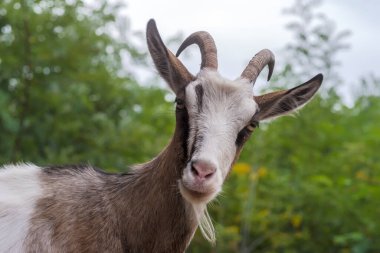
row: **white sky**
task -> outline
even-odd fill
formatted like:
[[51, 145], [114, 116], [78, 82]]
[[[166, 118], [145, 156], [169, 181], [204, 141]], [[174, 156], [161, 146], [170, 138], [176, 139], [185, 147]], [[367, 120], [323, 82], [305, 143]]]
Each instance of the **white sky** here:
[[[264, 48], [269, 48], [275, 53], [277, 64], [282, 61], [280, 52], [291, 38], [291, 33], [285, 29], [285, 25], [292, 19], [287, 15], [283, 15], [283, 9], [292, 5], [294, 0], [267, 0], [263, 1], [253, 0], [190, 0], [186, 1], [176, 0], [136, 0], [127, 2], [127, 15], [130, 19], [132, 31], [145, 31], [147, 21], [151, 18], [155, 18], [159, 30], [164, 40], [182, 31], [185, 37], [195, 31], [206, 30], [212, 35], [218, 48], [219, 70], [222, 75], [228, 78], [234, 78], [238, 76], [249, 60], [255, 53]], [[347, 51], [341, 52], [339, 59], [342, 63], [339, 71], [344, 80], [345, 89], [349, 90], [351, 85], [357, 81], [359, 77], [372, 73], [379, 75], [380, 57], [379, 43], [380, 37], [380, 0], [367, 0], [363, 1], [355, 0], [325, 0], [318, 10], [324, 12], [330, 19], [335, 20], [338, 30], [349, 29], [353, 33], [347, 40], [352, 47]], [[190, 51], [195, 56], [184, 62], [193, 73], [197, 72], [200, 62], [200, 57], [197, 50]], [[171, 50], [176, 51], [177, 47]]]

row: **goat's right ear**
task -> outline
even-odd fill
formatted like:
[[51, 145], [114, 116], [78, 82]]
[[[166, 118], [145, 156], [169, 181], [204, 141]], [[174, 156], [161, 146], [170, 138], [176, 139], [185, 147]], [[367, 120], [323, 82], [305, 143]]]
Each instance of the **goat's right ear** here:
[[319, 74], [310, 80], [294, 88], [287, 90], [278, 91], [255, 97], [255, 101], [257, 102], [259, 109], [258, 113], [255, 116], [257, 121], [278, 117], [290, 113], [299, 108], [308, 102], [312, 98], [319, 88], [322, 82], [323, 78], [322, 74]]
[[162, 40], [158, 31], [155, 21], [152, 18], [147, 25], [147, 42], [150, 54], [159, 73], [165, 80], [178, 97], [183, 98], [185, 88], [187, 84], [194, 80], [194, 76], [188, 71], [182, 63], [171, 51], [167, 49]]

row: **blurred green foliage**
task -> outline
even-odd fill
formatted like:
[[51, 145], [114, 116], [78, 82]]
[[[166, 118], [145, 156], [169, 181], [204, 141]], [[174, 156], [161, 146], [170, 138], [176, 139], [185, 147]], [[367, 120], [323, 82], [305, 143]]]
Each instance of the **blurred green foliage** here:
[[[309, 78], [318, 71], [326, 75], [322, 97], [317, 97], [295, 117], [285, 117], [261, 126], [251, 138], [225, 185], [223, 194], [209, 207], [217, 229], [217, 244], [213, 247], [197, 233], [188, 252], [351, 252], [355, 253], [380, 252], [380, 109], [380, 98], [375, 91], [359, 93], [354, 107], [346, 107], [334, 90], [342, 82], [336, 70], [338, 52], [348, 46], [345, 42], [348, 32], [337, 32], [331, 20], [314, 12], [316, 1], [297, 1], [287, 12], [297, 19], [287, 27], [294, 33], [294, 41], [288, 45], [286, 63], [273, 79], [281, 87], [291, 87]], [[148, 160], [158, 153], [168, 142], [174, 126], [173, 105], [165, 100], [166, 91], [154, 86], [142, 86], [137, 83], [131, 71], [123, 69], [122, 56], [137, 65], [144, 64], [146, 56], [127, 40], [122, 42], [116, 35], [120, 29], [116, 21], [121, 6], [102, 0], [92, 7], [78, 0], [3, 0], [0, 4], [0, 163], [30, 161], [38, 164], [77, 163], [89, 163], [113, 171], [127, 170], [127, 165]], [[379, 80], [372, 76], [360, 82], [373, 89], [380, 89]]]
[[[126, 170], [126, 164], [144, 161], [153, 157], [168, 140], [173, 127], [172, 106], [163, 99], [166, 91], [153, 87], [144, 88], [138, 85], [133, 77], [123, 70], [121, 53], [128, 59], [137, 60], [144, 56], [132, 45], [121, 43], [106, 31], [117, 30], [114, 13], [118, 12], [120, 5], [113, 6], [104, 1], [98, 1], [96, 7], [87, 6], [81, 1], [44, 0], [40, 1], [27, 1], [5, 0], [0, 5], [0, 112], [0, 162], [33, 161], [40, 164], [89, 162], [112, 170]], [[157, 135], [158, 128], [162, 134]]]

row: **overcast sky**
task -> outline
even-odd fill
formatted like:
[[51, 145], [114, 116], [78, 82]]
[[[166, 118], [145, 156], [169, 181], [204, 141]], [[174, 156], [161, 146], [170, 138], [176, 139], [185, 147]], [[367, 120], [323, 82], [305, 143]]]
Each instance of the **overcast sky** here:
[[[162, 0], [157, 1], [149, 0], [128, 1], [127, 14], [130, 19], [132, 31], [145, 30], [147, 21], [152, 17], [156, 20], [159, 30], [164, 40], [176, 34], [180, 31], [186, 36], [195, 31], [206, 30], [214, 37], [218, 49], [219, 67], [220, 73], [228, 78], [234, 78], [238, 76], [249, 60], [255, 53], [264, 48], [269, 48], [275, 53], [277, 64], [282, 62], [280, 52], [291, 38], [291, 33], [285, 29], [285, 25], [292, 19], [283, 13], [284, 8], [291, 6], [295, 0], [268, 0], [264, 1], [246, 0], [191, 0], [186, 1]], [[338, 59], [343, 63], [339, 70], [345, 82], [346, 89], [350, 89], [350, 84], [356, 82], [360, 76], [373, 73], [379, 76], [380, 56], [380, 13], [380, 0], [332, 0], [326, 1], [317, 9], [335, 21], [339, 30], [347, 29], [351, 30], [352, 34], [347, 41], [352, 45], [348, 51], [341, 52]], [[196, 55], [185, 63], [192, 72], [196, 72], [200, 62], [200, 57]], [[172, 48], [173, 52], [178, 48]]]

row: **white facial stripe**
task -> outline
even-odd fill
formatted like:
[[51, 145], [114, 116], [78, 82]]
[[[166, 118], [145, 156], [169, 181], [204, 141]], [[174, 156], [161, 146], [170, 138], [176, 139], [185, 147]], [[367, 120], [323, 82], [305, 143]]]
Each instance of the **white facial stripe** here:
[[[253, 99], [253, 95], [252, 86], [244, 80], [229, 81], [222, 78], [217, 72], [206, 70], [200, 72], [196, 81], [189, 84], [186, 89], [186, 105], [189, 115], [189, 130], [188, 149], [191, 160], [203, 160], [216, 165], [217, 169], [215, 179], [207, 183], [215, 185], [210, 186], [216, 190], [219, 190], [226, 176], [235, 157], [237, 148], [235, 142], [239, 131], [249, 124], [250, 120], [257, 110], [257, 105]], [[183, 180], [190, 180], [191, 176], [191, 167], [189, 163], [184, 171]], [[201, 92], [203, 94], [201, 104], [199, 100]], [[199, 86], [203, 87], [200, 92]]]

